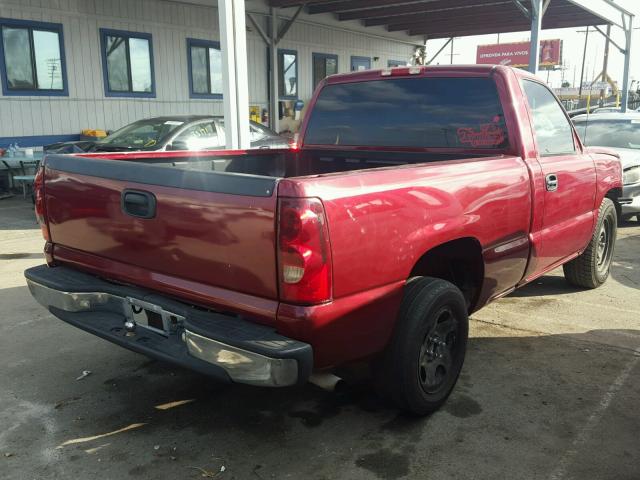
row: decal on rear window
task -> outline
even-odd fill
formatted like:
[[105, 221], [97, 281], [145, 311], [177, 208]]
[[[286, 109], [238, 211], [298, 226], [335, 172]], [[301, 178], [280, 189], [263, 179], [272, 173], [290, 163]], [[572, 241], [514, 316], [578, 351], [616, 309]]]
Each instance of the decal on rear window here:
[[491, 123], [491, 124], [482, 124], [479, 129], [469, 128], [459, 128], [457, 132], [459, 143], [468, 144], [473, 147], [497, 147], [502, 145], [507, 138], [505, 130], [498, 125]]

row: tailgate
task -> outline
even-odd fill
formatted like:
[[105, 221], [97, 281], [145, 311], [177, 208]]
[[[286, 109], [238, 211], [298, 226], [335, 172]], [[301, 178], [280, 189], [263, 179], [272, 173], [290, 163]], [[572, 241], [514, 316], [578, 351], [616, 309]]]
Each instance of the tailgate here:
[[[277, 301], [277, 286], [275, 234], [276, 197], [274, 193], [277, 179], [273, 177], [213, 171], [216, 160], [198, 157], [198, 167], [181, 168], [186, 162], [148, 163], [67, 156], [48, 156], [45, 165], [45, 186], [46, 212], [56, 260], [77, 265], [105, 277], [138, 284], [175, 294], [186, 294], [206, 304], [229, 306], [250, 303], [248, 296]], [[272, 310], [266, 303], [257, 309]]]

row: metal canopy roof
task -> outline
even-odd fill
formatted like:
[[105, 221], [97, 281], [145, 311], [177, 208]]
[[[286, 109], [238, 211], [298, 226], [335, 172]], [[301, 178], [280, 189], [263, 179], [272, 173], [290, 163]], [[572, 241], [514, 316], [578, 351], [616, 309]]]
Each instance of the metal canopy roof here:
[[[531, 11], [531, 0], [315, 0], [268, 0], [271, 7], [289, 7], [305, 5], [308, 14], [332, 13], [341, 21], [360, 21], [366, 26], [383, 26], [389, 31], [405, 31], [412, 36], [424, 36], [430, 39], [497, 33], [504, 33], [530, 30], [531, 20], [527, 13]], [[574, 0], [550, 0], [542, 21], [542, 28], [568, 28], [611, 23], [620, 26], [621, 19], [620, 8], [612, 5], [608, 0], [591, 0], [587, 2]]]

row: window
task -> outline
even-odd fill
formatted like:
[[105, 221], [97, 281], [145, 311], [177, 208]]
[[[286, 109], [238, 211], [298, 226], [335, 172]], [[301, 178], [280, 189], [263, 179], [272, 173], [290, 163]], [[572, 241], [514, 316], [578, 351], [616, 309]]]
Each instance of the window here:
[[502, 149], [508, 146], [507, 130], [505, 125], [503, 112], [494, 81], [489, 78], [402, 78], [328, 85], [321, 90], [311, 115], [305, 136], [305, 144], [429, 148]]
[[0, 45], [0, 69], [4, 95], [31, 95], [68, 96], [62, 24], [58, 24], [6, 19], [0, 19], [1, 38]]
[[362, 71], [371, 69], [371, 57], [351, 56], [351, 71]]
[[222, 98], [223, 89], [222, 76], [222, 58], [219, 42], [191, 39], [187, 39], [190, 94], [190, 98]]
[[162, 117], [137, 121], [122, 128], [96, 143], [100, 150], [104, 151], [112, 148], [137, 149], [150, 149], [155, 150], [168, 139], [170, 135], [177, 131], [185, 123], [178, 116], [173, 120]]
[[387, 64], [389, 68], [396, 67], [407, 66], [408, 64], [408, 62], [407, 61], [395, 60], [388, 60]]
[[101, 29], [101, 42], [105, 89], [105, 96], [121, 96], [128, 97], [132, 96], [155, 97], [155, 92], [152, 43], [150, 34]]
[[561, 107], [549, 89], [543, 85], [533, 81], [523, 80], [522, 84], [531, 111], [533, 127], [539, 153], [542, 156], [549, 156], [566, 154], [575, 152], [575, 147], [573, 133], [570, 123]]
[[337, 55], [313, 53], [313, 86], [314, 90], [322, 80], [328, 76], [338, 73], [338, 59]]
[[296, 51], [279, 49], [278, 52], [278, 67], [279, 93], [281, 98], [290, 99], [297, 99], [298, 93], [298, 55]]
[[172, 150], [200, 150], [216, 148], [221, 146], [215, 125], [213, 121], [205, 121], [207, 122], [198, 123], [187, 128], [177, 136], [172, 142]]
[[615, 148], [633, 149], [640, 150], [640, 119], [626, 118], [622, 116], [618, 119], [598, 119], [597, 116], [590, 115], [586, 118], [580, 119], [572, 119], [578, 133], [584, 144], [588, 146], [601, 146]]

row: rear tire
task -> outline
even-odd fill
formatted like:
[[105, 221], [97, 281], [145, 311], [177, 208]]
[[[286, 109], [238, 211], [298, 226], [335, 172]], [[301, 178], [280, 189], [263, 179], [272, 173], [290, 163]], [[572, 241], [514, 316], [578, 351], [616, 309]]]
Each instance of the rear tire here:
[[600, 207], [596, 227], [588, 246], [582, 254], [563, 266], [564, 276], [568, 283], [580, 287], [591, 289], [596, 288], [603, 284], [609, 276], [611, 263], [615, 246], [617, 231], [617, 215], [614, 203], [609, 198], [604, 198]]
[[428, 277], [414, 277], [407, 283], [394, 334], [385, 352], [374, 367], [374, 373], [377, 390], [381, 396], [392, 401], [399, 409], [418, 415], [424, 415], [436, 410], [445, 402], [455, 385], [464, 361], [468, 335], [468, 315], [464, 296], [456, 286], [445, 280]]

